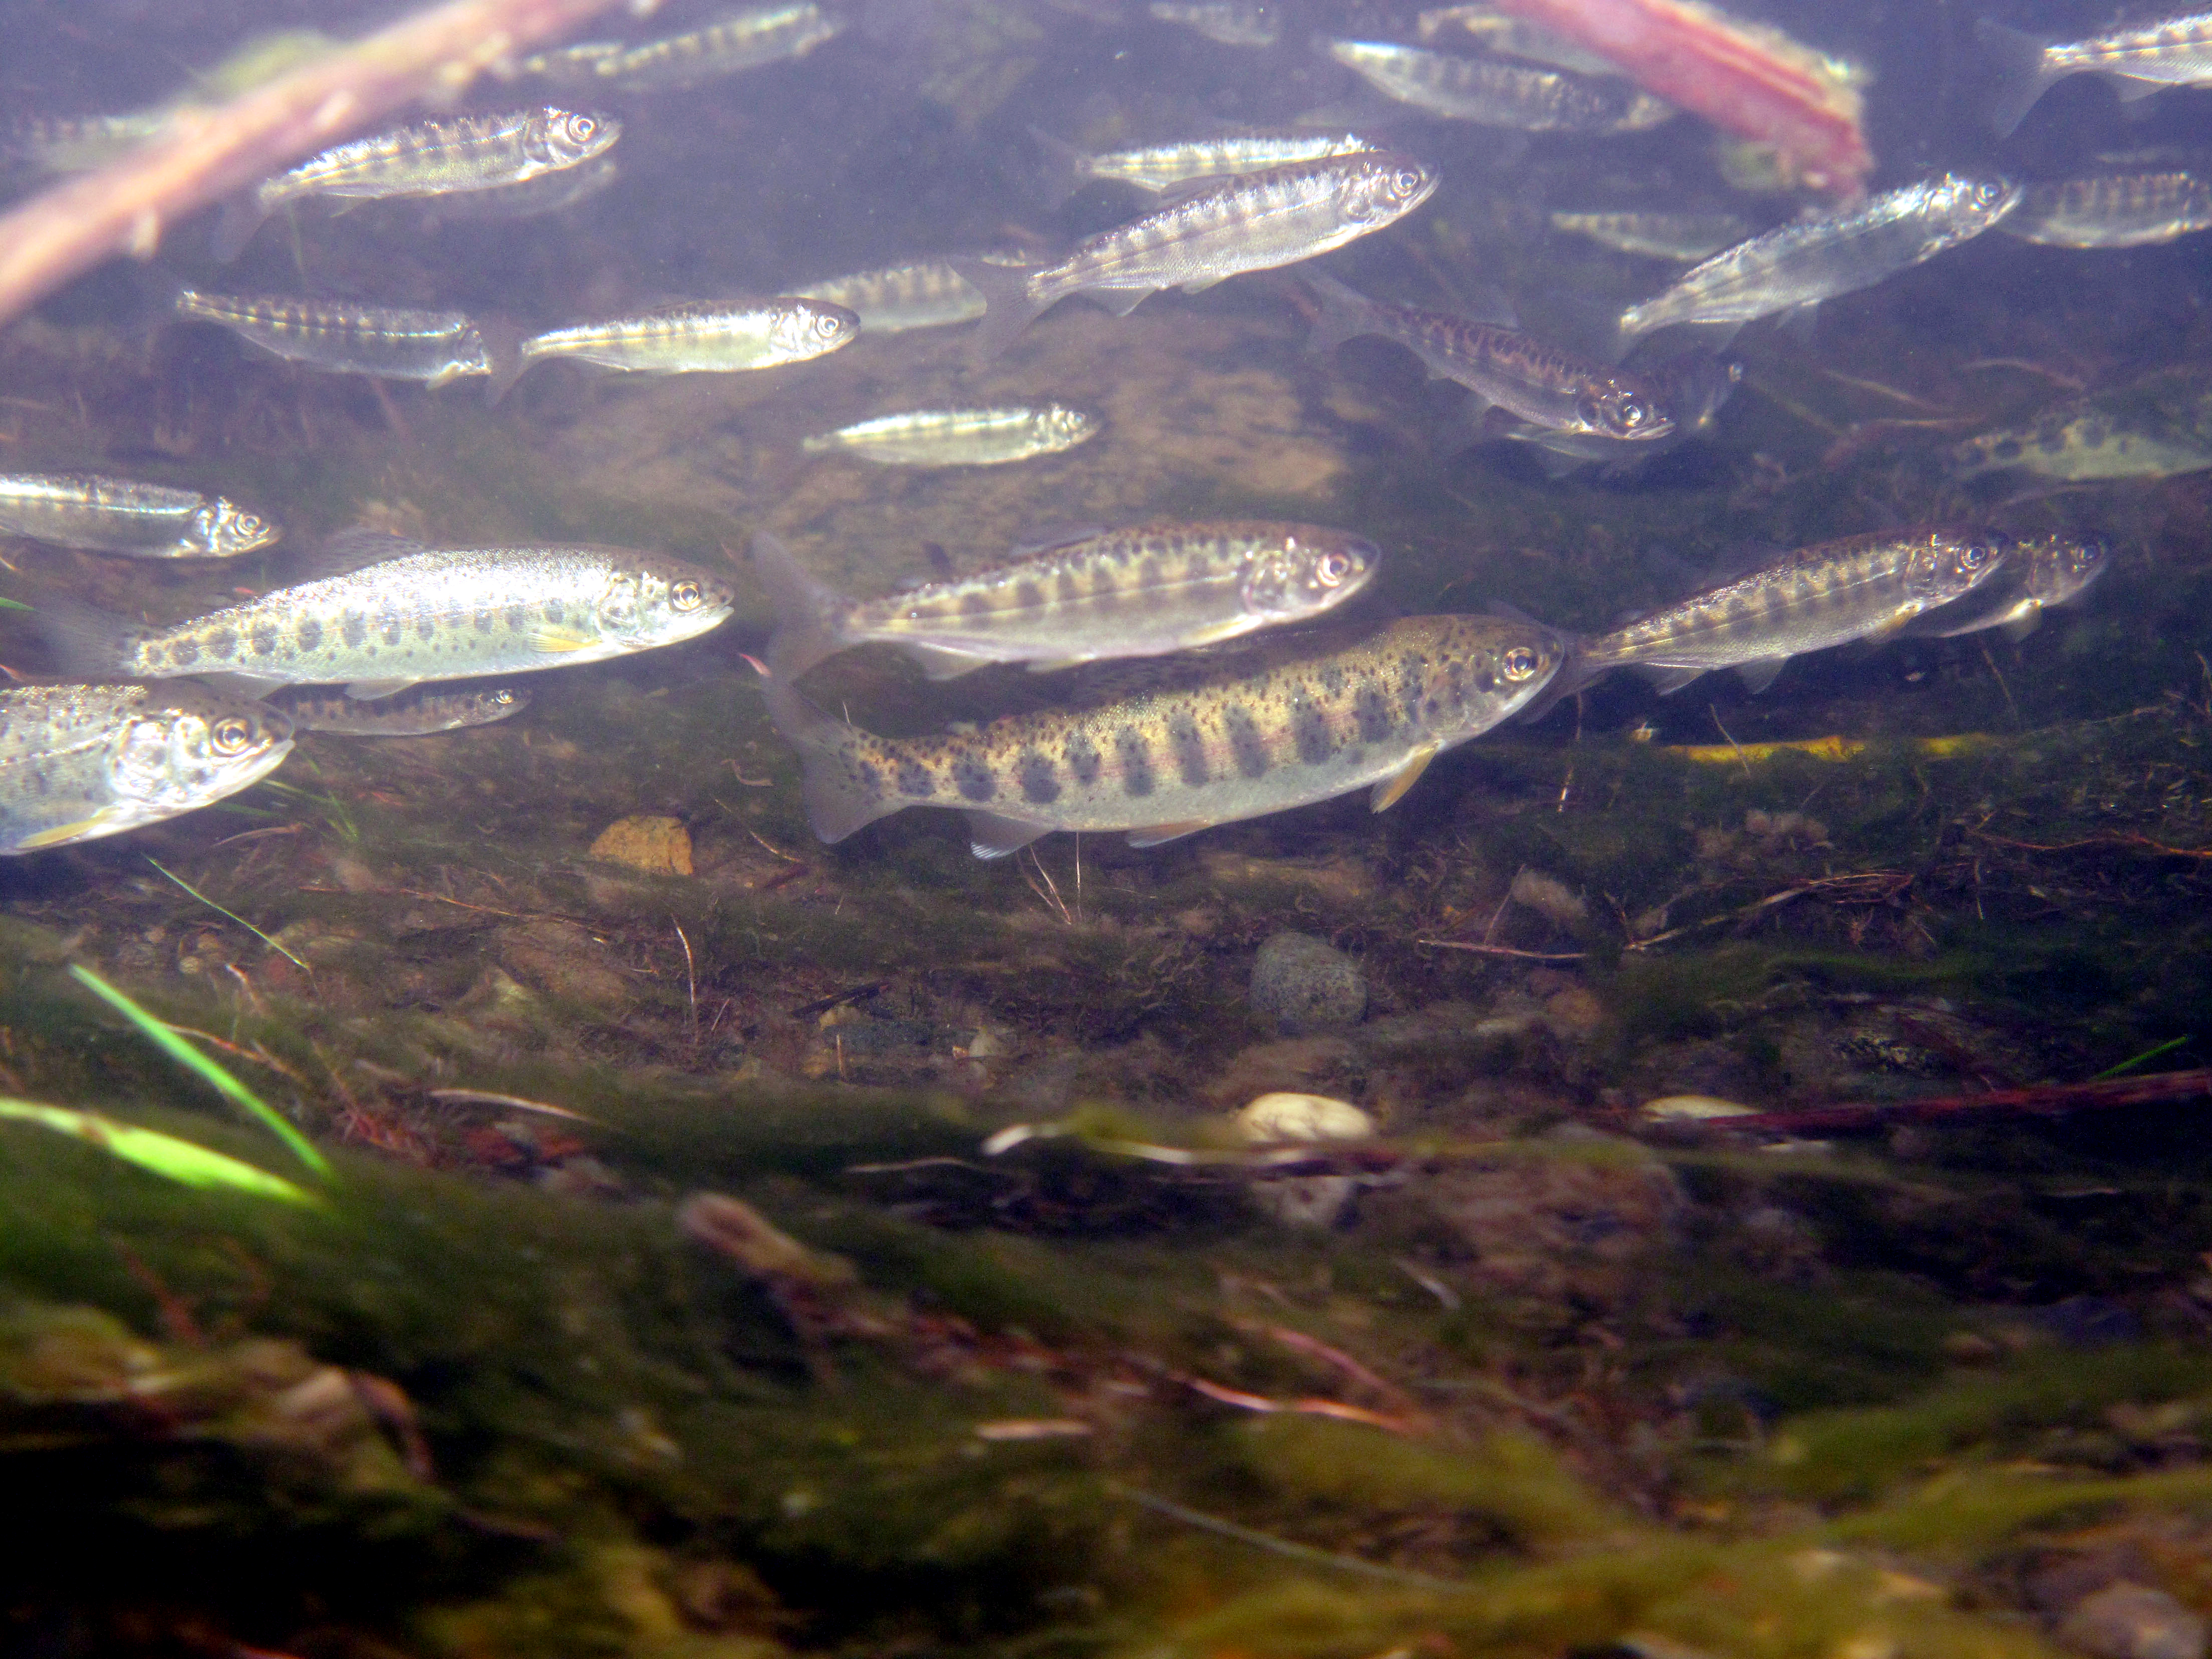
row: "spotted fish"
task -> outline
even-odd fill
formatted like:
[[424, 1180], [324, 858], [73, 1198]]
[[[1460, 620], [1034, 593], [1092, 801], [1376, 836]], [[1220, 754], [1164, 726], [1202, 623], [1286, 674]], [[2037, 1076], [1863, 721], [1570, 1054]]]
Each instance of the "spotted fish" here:
[[339, 145], [262, 183], [227, 208], [216, 232], [214, 255], [223, 262], [238, 257], [265, 218], [281, 206], [310, 198], [353, 200], [434, 197], [512, 185], [582, 164], [604, 153], [620, 136], [621, 125], [611, 117], [548, 108], [440, 118]]
[[234, 556], [270, 545], [282, 533], [275, 524], [219, 496], [210, 497], [198, 491], [88, 474], [41, 475], [21, 474], [0, 477], [0, 532], [58, 545], [150, 558], [216, 558]]
[[501, 374], [513, 359], [514, 331], [456, 312], [416, 310], [269, 296], [246, 296], [207, 293], [188, 288], [177, 290], [171, 301], [173, 313], [182, 321], [210, 323], [276, 356], [316, 369], [425, 382], [435, 387], [459, 377]]
[[40, 611], [52, 641], [74, 670], [152, 679], [205, 674], [252, 686], [343, 684], [350, 696], [373, 700], [422, 682], [511, 674], [586, 663], [682, 641], [712, 629], [729, 615], [732, 591], [720, 578], [657, 554], [611, 548], [569, 546], [433, 550], [379, 532], [349, 531], [324, 550], [325, 562], [354, 567], [168, 626], [137, 627], [75, 605], [48, 604]]
[[2002, 570], [1966, 598], [1915, 619], [1906, 632], [1949, 638], [1988, 629], [1999, 629], [2016, 642], [2036, 631], [2045, 611], [2077, 602], [2112, 563], [2105, 544], [2058, 533], [2023, 539], [2008, 551]]
[[1020, 662], [1040, 672], [1097, 659], [1155, 656], [1319, 617], [1360, 592], [1380, 565], [1374, 544], [1345, 532], [1298, 524], [1231, 521], [1153, 524], [1080, 534], [1056, 544], [1025, 550], [1008, 564], [869, 600], [845, 599], [806, 574], [775, 538], [762, 533], [754, 542], [755, 567], [769, 592], [779, 624], [768, 657], [778, 678], [792, 678], [839, 649], [872, 641], [893, 645], [919, 662], [932, 678], [952, 678], [993, 662]]
[[1476, 418], [1494, 405], [1540, 430], [1601, 437], [1630, 443], [1662, 440], [1674, 429], [1674, 422], [1655, 387], [1631, 371], [1588, 362], [1512, 327], [1415, 307], [1374, 301], [1326, 276], [1304, 274], [1303, 279], [1322, 306], [1310, 345], [1317, 352], [1360, 335], [1380, 335], [1413, 351], [1433, 375], [1469, 387], [1477, 400]]
[[984, 295], [988, 308], [977, 336], [978, 354], [987, 358], [1003, 349], [1033, 319], [1073, 294], [1086, 294], [1116, 315], [1126, 315], [1151, 294], [1170, 285], [1194, 294], [1240, 273], [1271, 269], [1310, 258], [1395, 222], [1423, 204], [1436, 188], [1437, 177], [1410, 157], [1376, 151], [1301, 163], [1223, 180], [1122, 225], [1088, 238], [1057, 263], [1022, 271], [956, 259], [961, 275]]
[[436, 685], [415, 688], [374, 701], [358, 700], [340, 690], [290, 686], [270, 692], [262, 701], [289, 719], [295, 731], [360, 737], [425, 735], [489, 724], [508, 719], [527, 707], [532, 696], [528, 689], [503, 685], [477, 688]]
[[2124, 397], [2070, 400], [2043, 411], [2027, 424], [1969, 437], [1951, 449], [1949, 462], [1954, 475], [1962, 479], [2014, 471], [2073, 483], [2121, 478], [2173, 477], [2212, 467], [2212, 447], [2187, 423], [2166, 417], [2163, 410]]
[[1934, 529], [1905, 533], [1868, 535], [1810, 546], [1644, 616], [1577, 647], [1575, 679], [1581, 684], [1612, 669], [1632, 666], [1647, 673], [1662, 693], [1676, 690], [1709, 671], [1734, 668], [1753, 692], [1765, 689], [1793, 655], [1896, 633], [1916, 618], [1966, 596], [1994, 577], [2006, 565], [2011, 539], [1996, 532]]
[[1530, 621], [1485, 617], [1421, 617], [1354, 630], [1330, 629], [1264, 643], [1218, 663], [1195, 661], [1166, 671], [1153, 688], [1085, 707], [1007, 716], [970, 733], [882, 738], [823, 714], [780, 677], [764, 681], [771, 720], [802, 755], [805, 803], [817, 836], [834, 843], [878, 818], [914, 805], [946, 805], [966, 812], [976, 856], [1000, 857], [1053, 830], [1126, 831], [1132, 844], [1148, 848], [1212, 826], [1291, 809], [1371, 786], [1374, 811], [1394, 805], [1438, 753], [1480, 734], [1523, 708], [1557, 672], [1567, 648], [1562, 636]]
[[18, 854], [116, 834], [195, 810], [244, 789], [276, 769], [293, 747], [293, 727], [287, 718], [246, 698], [189, 684], [26, 684], [0, 690], [0, 854]]

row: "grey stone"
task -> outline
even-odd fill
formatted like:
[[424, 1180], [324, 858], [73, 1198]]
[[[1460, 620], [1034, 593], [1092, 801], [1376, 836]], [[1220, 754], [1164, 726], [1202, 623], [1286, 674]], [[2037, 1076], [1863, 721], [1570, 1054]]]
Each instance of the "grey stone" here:
[[1368, 992], [1358, 962], [1318, 938], [1285, 931], [1267, 939], [1258, 952], [1250, 982], [1249, 1000], [1255, 1012], [1275, 1020], [1284, 1031], [1293, 1034], [1343, 1029], [1356, 1024], [1364, 1013]]
[[2058, 1637], [2066, 1645], [2100, 1659], [2203, 1659], [2208, 1644], [2205, 1620], [2168, 1593], [2123, 1581], [2090, 1595], [2074, 1607], [2059, 1626]]

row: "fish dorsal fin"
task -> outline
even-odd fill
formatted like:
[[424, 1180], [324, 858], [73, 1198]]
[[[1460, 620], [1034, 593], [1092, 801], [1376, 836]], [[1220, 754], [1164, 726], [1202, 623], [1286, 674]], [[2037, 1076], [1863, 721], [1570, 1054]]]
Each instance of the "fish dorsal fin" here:
[[1072, 545], [1108, 533], [1107, 526], [1091, 523], [1044, 525], [1022, 532], [1021, 538], [1008, 551], [1008, 560], [1021, 558]]
[[1215, 820], [1190, 820], [1161, 824], [1128, 831], [1127, 842], [1133, 848], [1149, 848], [1215, 826]]
[[1370, 798], [1370, 811], [1379, 813], [1390, 808], [1413, 786], [1441, 750], [1440, 745], [1431, 743], [1417, 749], [1396, 773], [1376, 785]]
[[1544, 626], [1527, 612], [1508, 602], [1492, 599], [1484, 608], [1488, 614], [1519, 623], [1539, 627]]
[[989, 812], [969, 811], [966, 815], [969, 820], [972, 854], [979, 859], [990, 860], [1007, 856], [1048, 833], [1051, 826], [1030, 823]]
[[1790, 660], [1786, 655], [1759, 659], [1736, 665], [1735, 672], [1748, 691], [1753, 695], [1760, 693], [1769, 686]]
[[354, 527], [334, 534], [297, 560], [291, 575], [295, 581], [321, 580], [349, 574], [373, 565], [428, 550], [423, 544], [394, 533], [367, 527]]

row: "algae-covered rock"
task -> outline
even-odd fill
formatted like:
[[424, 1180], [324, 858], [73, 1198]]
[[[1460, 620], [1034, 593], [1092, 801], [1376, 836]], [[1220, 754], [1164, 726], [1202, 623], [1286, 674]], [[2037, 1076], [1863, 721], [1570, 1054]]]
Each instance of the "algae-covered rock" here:
[[687, 828], [677, 818], [659, 816], [632, 816], [616, 820], [596, 837], [589, 850], [591, 857], [653, 874], [690, 877], [694, 872], [692, 841]]
[[1341, 1029], [1356, 1024], [1365, 1012], [1368, 997], [1365, 980], [1357, 962], [1323, 940], [1297, 933], [1282, 932], [1263, 943], [1254, 965], [1249, 992], [1253, 1009], [1274, 1020], [1289, 1034]]

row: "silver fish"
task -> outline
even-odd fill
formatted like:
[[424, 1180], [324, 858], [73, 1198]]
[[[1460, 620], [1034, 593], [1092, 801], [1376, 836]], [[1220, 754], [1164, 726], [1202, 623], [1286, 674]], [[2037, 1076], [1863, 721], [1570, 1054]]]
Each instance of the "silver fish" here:
[[1589, 76], [1613, 77], [1620, 73], [1617, 64], [1585, 50], [1550, 30], [1521, 18], [1508, 15], [1486, 4], [1459, 4], [1423, 11], [1417, 20], [1416, 33], [1423, 45], [1474, 43], [1485, 51], [1517, 58]]
[[1097, 434], [1103, 423], [1083, 410], [1048, 403], [1045, 406], [921, 410], [883, 416], [803, 440], [800, 448], [809, 453], [844, 453], [878, 464], [934, 467], [1004, 464], [1067, 450]]
[[562, 212], [604, 191], [618, 181], [619, 164], [612, 155], [602, 155], [574, 167], [514, 184], [428, 198], [420, 210], [422, 222], [432, 228], [451, 222], [509, 222]]
[[2047, 410], [2027, 425], [1976, 435], [1954, 447], [1949, 458], [1952, 473], [1961, 478], [2015, 470], [2042, 477], [2073, 482], [2136, 477], [2155, 478], [2180, 475], [2212, 467], [2212, 444], [2175, 422], [2157, 418], [2153, 410], [2115, 410], [2103, 399], [2076, 399]]
[[528, 706], [532, 694], [527, 689], [502, 685], [483, 688], [435, 686], [419, 687], [373, 701], [358, 700], [340, 690], [295, 687], [275, 689], [263, 701], [285, 715], [296, 731], [350, 736], [405, 736], [429, 734], [489, 724], [509, 718]]
[[2078, 248], [2127, 247], [2160, 244], [2212, 228], [2212, 184], [2185, 170], [2100, 175], [2028, 185], [2021, 205], [1999, 227], [2004, 234], [2039, 244]]
[[841, 307], [810, 299], [782, 298], [762, 301], [702, 301], [675, 305], [637, 316], [574, 325], [545, 331], [522, 341], [510, 373], [495, 374], [489, 392], [495, 401], [531, 364], [553, 357], [569, 357], [611, 369], [654, 374], [701, 372], [732, 373], [769, 368], [807, 361], [836, 350], [857, 339], [861, 327], [857, 315]]
[[1615, 134], [1644, 130], [1672, 118], [1674, 108], [1622, 78], [1590, 76], [1501, 58], [1462, 58], [1391, 42], [1333, 40], [1322, 43], [1328, 55], [1388, 96], [1435, 115], [1516, 131]]
[[151, 558], [216, 558], [239, 556], [274, 544], [282, 535], [278, 526], [224, 499], [192, 490], [87, 474], [35, 475], [0, 476], [0, 532], [58, 545]]
[[173, 295], [173, 312], [181, 320], [211, 323], [276, 356], [316, 369], [425, 381], [434, 387], [458, 377], [495, 374], [510, 356], [501, 329], [457, 312], [414, 310], [277, 297], [210, 294], [185, 288]]
[[1915, 618], [1973, 592], [2004, 568], [2011, 542], [2001, 534], [1937, 529], [1900, 534], [1873, 534], [1811, 546], [1638, 618], [1577, 647], [1578, 684], [1615, 668], [1635, 667], [1648, 673], [1662, 693], [1676, 690], [1709, 671], [1734, 668], [1754, 693], [1765, 688], [1793, 655], [1894, 634]]
[[1649, 441], [1626, 441], [1601, 434], [1565, 433], [1528, 424], [1510, 428], [1499, 435], [1533, 446], [1547, 474], [1556, 478], [1586, 463], [1600, 463], [1609, 472], [1624, 471], [1692, 438], [1711, 432], [1717, 413], [1744, 377], [1741, 365], [1707, 353], [1691, 352], [1642, 368], [1638, 373], [1672, 416], [1673, 430], [1662, 438]]
[[1154, 20], [1183, 26], [1220, 45], [1261, 48], [1274, 46], [1280, 38], [1280, 17], [1277, 8], [1265, 0], [1150, 0], [1146, 12]]
[[977, 334], [979, 355], [994, 356], [1036, 317], [1073, 294], [1086, 293], [1115, 315], [1126, 315], [1151, 294], [1170, 285], [1196, 294], [1233, 275], [1297, 264], [1385, 227], [1419, 207], [1435, 190], [1437, 178], [1415, 161], [1388, 151], [1334, 157], [1223, 180], [1122, 225], [1088, 238], [1056, 264], [1026, 270], [1008, 270], [975, 262], [954, 261], [961, 274], [984, 294], [989, 308]]
[[1991, 122], [2001, 137], [2010, 133], [2051, 84], [2075, 74], [2096, 74], [2116, 82], [2122, 100], [2137, 100], [2170, 86], [2197, 86], [2212, 83], [2212, 12], [2196, 11], [2090, 39], [2050, 43], [1985, 19], [1977, 24], [1978, 37], [1992, 60]]
[[2045, 611], [2076, 602], [2112, 565], [2106, 545], [2100, 542], [2055, 534], [2024, 539], [2009, 550], [2000, 574], [1965, 599], [1915, 620], [1905, 632], [1949, 638], [1995, 627], [2014, 642], [2026, 638], [2039, 626]]
[[215, 258], [227, 261], [240, 253], [263, 221], [280, 206], [312, 197], [352, 200], [439, 196], [511, 185], [582, 164], [604, 153], [620, 136], [621, 125], [613, 117], [550, 108], [441, 118], [335, 147], [262, 184], [227, 209], [214, 239]]
[[18, 854], [94, 839], [149, 824], [212, 804], [256, 782], [276, 767], [292, 749], [292, 726], [283, 715], [246, 699], [188, 684], [22, 685], [0, 690], [0, 854]]
[[150, 109], [121, 113], [74, 116], [20, 115], [0, 125], [0, 156], [27, 162], [42, 171], [58, 173], [85, 172], [102, 167], [160, 133], [173, 117], [168, 109]]
[[1494, 405], [1541, 429], [1633, 442], [1656, 441], [1671, 434], [1675, 423], [1654, 389], [1631, 372], [1585, 362], [1514, 328], [1413, 307], [1375, 301], [1326, 276], [1302, 275], [1322, 307], [1310, 343], [1316, 352], [1360, 335], [1380, 335], [1416, 353], [1434, 377], [1451, 380], [1474, 392], [1477, 419]]
[[801, 58], [842, 33], [844, 24], [810, 0], [732, 12], [704, 27], [680, 34], [641, 43], [588, 42], [532, 57], [523, 63], [521, 70], [566, 86], [631, 93], [678, 90], [775, 62]]
[[1279, 167], [1350, 155], [1381, 152], [1384, 147], [1352, 132], [1292, 131], [1230, 135], [1100, 154], [1085, 152], [1033, 126], [1031, 134], [1044, 149], [1053, 170], [1048, 193], [1058, 202], [1093, 180], [1121, 182], [1158, 195], [1200, 179], [1265, 172]]
[[[792, 289], [793, 295], [843, 307], [858, 315], [864, 337], [951, 325], [982, 317], [986, 309], [983, 296], [946, 260], [930, 260], [819, 280]], [[979, 256], [991, 262], [994, 255]]]
[[358, 568], [282, 588], [181, 623], [139, 627], [76, 606], [48, 604], [40, 614], [58, 653], [79, 667], [145, 679], [209, 674], [253, 686], [344, 684], [350, 696], [376, 699], [418, 683], [511, 674], [597, 661], [682, 641], [713, 629], [729, 615], [732, 591], [722, 579], [657, 554], [615, 548], [557, 546], [434, 550], [383, 532], [355, 530], [333, 539], [322, 556]]
[[1750, 235], [1750, 226], [1733, 215], [1650, 212], [1553, 212], [1548, 216], [1553, 228], [1587, 238], [1616, 252], [1687, 262], [1701, 259]]
[[1058, 543], [1022, 549], [1008, 564], [869, 600], [846, 599], [803, 571], [780, 542], [763, 533], [754, 539], [755, 568], [768, 588], [779, 625], [767, 657], [775, 676], [791, 679], [838, 650], [872, 641], [893, 645], [920, 663], [930, 678], [953, 678], [994, 662], [1019, 662], [1039, 672], [1102, 659], [1149, 657], [1213, 643], [1322, 615], [1358, 592], [1379, 568], [1380, 554], [1372, 544], [1346, 532], [1301, 524], [1231, 521], [1212, 523], [1162, 523], [1080, 533]]
[[1626, 337], [1680, 323], [1737, 325], [1779, 313], [1806, 312], [1824, 300], [1867, 288], [1981, 234], [1998, 223], [2019, 204], [2023, 187], [2008, 179], [1947, 174], [1880, 194], [1856, 209], [1785, 224], [1719, 253], [1688, 270], [1663, 293], [1623, 312], [1619, 326]]
[[876, 819], [913, 805], [942, 805], [965, 811], [976, 856], [1001, 857], [1053, 830], [1127, 831], [1132, 845], [1151, 847], [1206, 828], [1311, 804], [1371, 786], [1374, 811], [1393, 805], [1439, 753], [1479, 735], [1525, 708], [1558, 670], [1567, 647], [1562, 636], [1532, 622], [1490, 617], [1419, 617], [1354, 630], [1327, 629], [1263, 643], [1217, 662], [1194, 661], [1163, 670], [1154, 688], [1085, 707], [1006, 716], [970, 733], [882, 738], [823, 714], [779, 677], [763, 682], [771, 721], [802, 756], [805, 806], [817, 836], [834, 843]]

